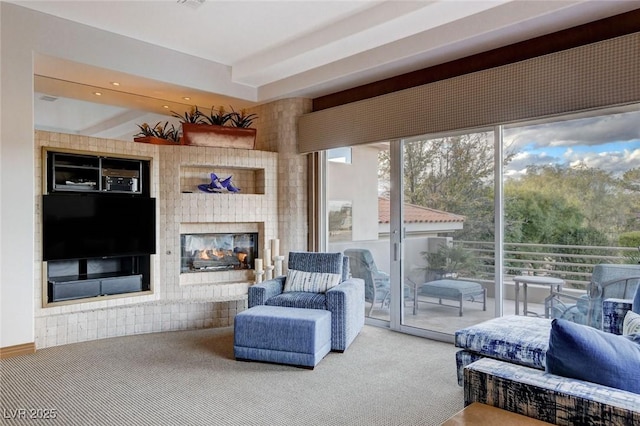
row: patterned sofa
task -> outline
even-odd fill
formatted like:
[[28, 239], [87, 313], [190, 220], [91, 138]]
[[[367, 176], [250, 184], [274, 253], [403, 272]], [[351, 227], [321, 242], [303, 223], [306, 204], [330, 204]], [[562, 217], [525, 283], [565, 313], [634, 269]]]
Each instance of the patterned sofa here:
[[557, 425], [640, 425], [640, 394], [620, 390], [590, 382], [553, 375], [540, 370], [490, 358], [485, 358], [469, 365], [465, 370], [464, 402], [465, 406], [476, 401]]
[[[478, 402], [494, 406], [554, 424], [565, 425], [623, 425], [640, 424], [640, 393], [625, 390], [545, 372], [549, 355], [552, 321], [548, 319], [519, 316], [505, 316], [456, 331], [455, 344], [463, 349], [456, 354], [459, 384], [464, 384], [465, 405]], [[607, 334], [588, 327], [571, 323], [573, 327], [583, 327], [590, 333], [597, 333], [604, 337], [627, 340], [621, 336], [612, 336], [621, 333], [623, 318], [632, 305], [628, 300], [609, 300], [603, 307], [604, 314], [603, 323]], [[636, 369], [628, 380], [639, 380], [640, 369]], [[635, 366], [640, 362], [640, 352], [634, 347]]]

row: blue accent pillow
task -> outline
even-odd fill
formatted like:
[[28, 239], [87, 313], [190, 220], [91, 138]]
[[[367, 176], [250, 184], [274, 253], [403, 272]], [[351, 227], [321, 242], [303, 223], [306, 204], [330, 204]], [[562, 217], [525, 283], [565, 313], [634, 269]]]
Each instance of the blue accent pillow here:
[[640, 285], [639, 285], [636, 290], [636, 292], [633, 300], [632, 311], [634, 311], [636, 313], [640, 314]]
[[640, 394], [640, 345], [622, 336], [608, 333], [586, 326], [559, 319], [553, 319], [549, 342], [549, 348], [546, 355], [546, 371], [555, 375], [583, 380]]

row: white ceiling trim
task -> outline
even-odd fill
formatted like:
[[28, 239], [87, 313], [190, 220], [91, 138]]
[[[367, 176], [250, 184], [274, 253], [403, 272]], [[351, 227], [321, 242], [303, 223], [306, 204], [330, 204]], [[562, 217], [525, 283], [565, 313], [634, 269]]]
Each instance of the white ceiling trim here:
[[[36, 75], [55, 79], [63, 83], [54, 89], [36, 78], [36, 90], [60, 96], [166, 114], [165, 103], [178, 112], [195, 104], [207, 109], [212, 106], [231, 105], [237, 109], [288, 97], [314, 98], [453, 60], [639, 8], [638, 1], [610, 0], [425, 0], [403, 1], [330, 0], [312, 1], [301, 0], [247, 1], [207, 0], [198, 8], [183, 7], [174, 0], [133, 1], [15, 1], [20, 7], [8, 5], [21, 23], [15, 37], [33, 41]], [[94, 86], [110, 90], [99, 101], [87, 90]], [[123, 84], [115, 91], [108, 82], [118, 80]]]
[[[267, 83], [259, 87], [258, 99], [263, 100], [275, 98], [284, 91], [297, 96], [309, 95], [314, 98], [328, 92], [327, 87], [331, 87], [333, 91], [340, 91], [357, 85], [375, 81], [450, 61], [532, 38], [562, 29], [561, 20], [550, 19], [549, 14], [561, 12], [568, 15], [571, 7], [580, 2], [552, 2], [529, 2], [525, 5], [508, 2], [449, 22], [369, 50], [351, 55], [337, 61], [319, 66], [278, 81]], [[524, 21], [528, 24], [523, 29]]]
[[[293, 66], [299, 72], [340, 59], [351, 54], [373, 47], [377, 47], [388, 40], [401, 38], [403, 33], [390, 31], [386, 31], [385, 37], [378, 37], [371, 33], [372, 29], [388, 26], [390, 20], [408, 17], [407, 15], [430, 6], [433, 2], [383, 2], [373, 7], [365, 10], [356, 15], [341, 20], [290, 41], [285, 44], [270, 48], [240, 60], [233, 64], [233, 79], [257, 86], [278, 80], [296, 73], [296, 71], [288, 68]], [[286, 69], [285, 74], [272, 75]], [[271, 73], [271, 77], [264, 77], [265, 72]], [[340, 48], [335, 49], [338, 43]]]

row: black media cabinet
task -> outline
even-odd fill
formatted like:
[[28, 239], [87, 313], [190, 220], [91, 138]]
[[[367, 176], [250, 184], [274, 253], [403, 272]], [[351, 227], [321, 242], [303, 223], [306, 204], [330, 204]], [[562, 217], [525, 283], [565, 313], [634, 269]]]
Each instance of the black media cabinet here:
[[[43, 300], [48, 304], [58, 302], [88, 300], [98, 297], [151, 291], [151, 254], [155, 254], [155, 200], [150, 197], [150, 159], [123, 158], [71, 151], [60, 152], [45, 148], [46, 170], [45, 193], [43, 197], [43, 258], [46, 262], [46, 281]], [[135, 233], [141, 227], [148, 229], [147, 233]]]
[[97, 259], [62, 260], [48, 262], [47, 299], [48, 303], [101, 296], [146, 291], [150, 290], [150, 267], [149, 256], [128, 256], [115, 258]]

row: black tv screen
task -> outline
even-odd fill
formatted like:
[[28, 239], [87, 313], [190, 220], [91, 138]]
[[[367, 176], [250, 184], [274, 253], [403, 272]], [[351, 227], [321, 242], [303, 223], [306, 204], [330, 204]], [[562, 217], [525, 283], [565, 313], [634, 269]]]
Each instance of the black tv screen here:
[[156, 245], [155, 232], [155, 199], [142, 197], [91, 195], [66, 195], [50, 194], [43, 196], [43, 261], [56, 260], [141, 255], [154, 254]]

